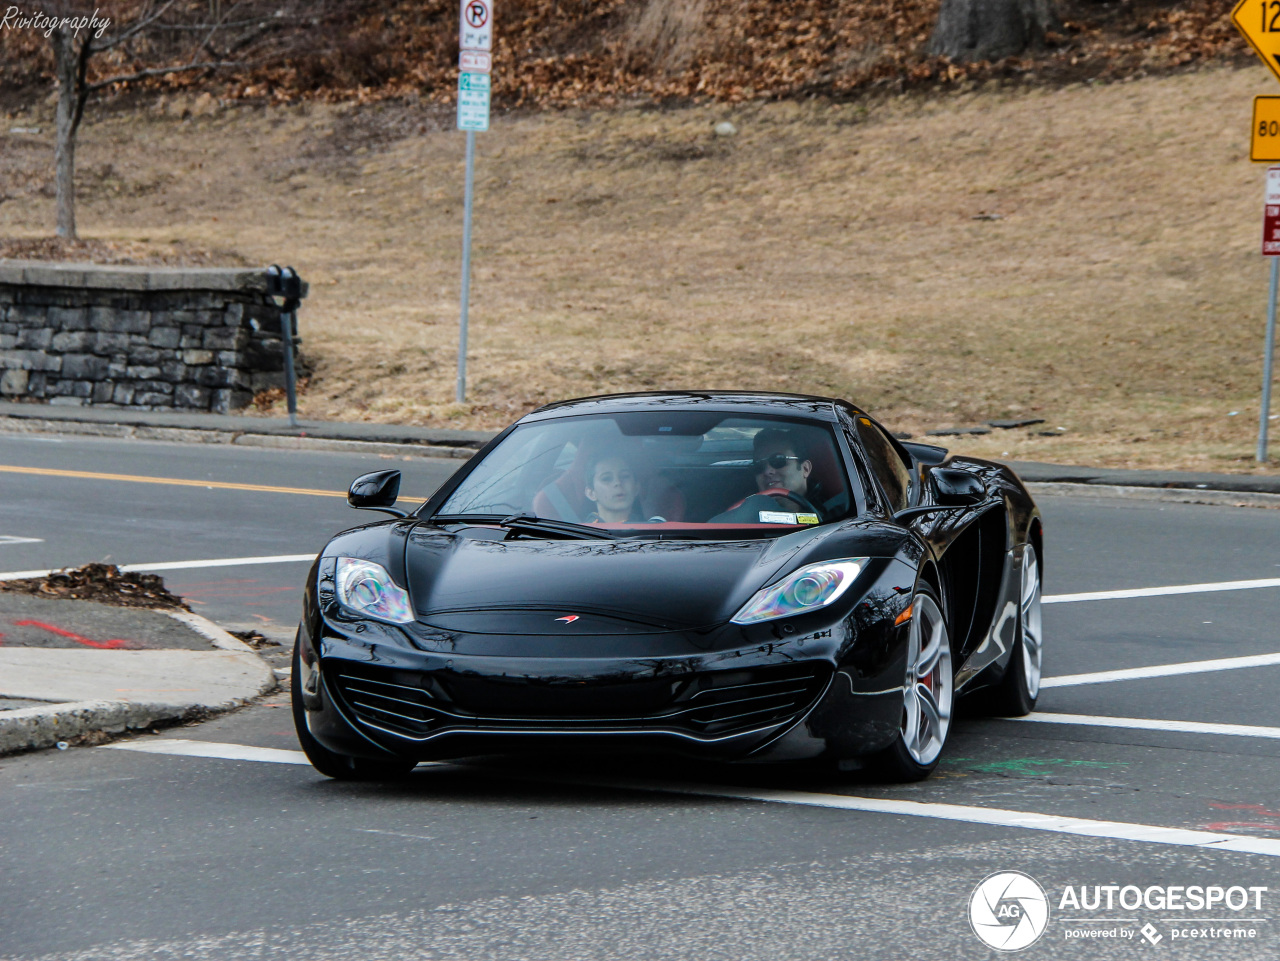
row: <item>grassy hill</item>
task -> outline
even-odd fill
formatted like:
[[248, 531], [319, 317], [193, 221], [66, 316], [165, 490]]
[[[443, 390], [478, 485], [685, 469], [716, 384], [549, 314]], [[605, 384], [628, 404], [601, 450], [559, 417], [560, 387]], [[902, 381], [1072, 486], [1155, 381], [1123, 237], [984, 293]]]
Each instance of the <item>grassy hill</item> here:
[[[1275, 84], [1257, 67], [1215, 68], [1108, 84], [981, 89], [941, 96], [918, 93], [860, 102], [793, 101], [515, 113], [479, 137], [469, 401], [453, 404], [461, 222], [462, 142], [448, 110], [423, 103], [230, 108], [174, 97], [147, 110], [99, 114], [83, 132], [81, 225], [101, 253], [144, 259], [294, 263], [313, 286], [301, 314], [306, 350], [318, 366], [302, 402], [303, 415], [495, 428], [534, 406], [559, 397], [653, 387], [758, 387], [849, 396], [910, 433], [1013, 416], [1044, 417], [1045, 425], [951, 443], [962, 449], [1048, 461], [1250, 471], [1259, 391], [1267, 267], [1258, 252], [1261, 172], [1247, 161], [1250, 96]], [[48, 133], [7, 136], [0, 176], [0, 232], [15, 253], [49, 232]], [[43, 124], [36, 112], [12, 121], [28, 129]], [[716, 136], [714, 126], [727, 119], [737, 135]]]

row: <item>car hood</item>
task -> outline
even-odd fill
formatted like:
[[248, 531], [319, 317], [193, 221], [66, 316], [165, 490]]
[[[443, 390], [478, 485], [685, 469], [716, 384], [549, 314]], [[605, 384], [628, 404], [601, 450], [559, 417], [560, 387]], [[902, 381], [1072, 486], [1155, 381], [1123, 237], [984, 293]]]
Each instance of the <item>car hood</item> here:
[[515, 539], [495, 541], [492, 530], [468, 529], [453, 532], [425, 525], [414, 528], [406, 542], [406, 570], [412, 601], [420, 622], [445, 630], [478, 633], [538, 635], [647, 633], [707, 629], [724, 623], [780, 569], [827, 536], [832, 528], [807, 530], [777, 538], [741, 541], [672, 540], [668, 541]]

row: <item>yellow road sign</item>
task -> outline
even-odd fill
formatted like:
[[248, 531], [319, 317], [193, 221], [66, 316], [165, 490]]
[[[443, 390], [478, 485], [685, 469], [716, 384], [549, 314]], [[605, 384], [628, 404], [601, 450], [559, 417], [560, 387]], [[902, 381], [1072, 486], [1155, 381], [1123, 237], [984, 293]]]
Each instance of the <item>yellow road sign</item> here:
[[1280, 96], [1258, 96], [1254, 98], [1250, 159], [1254, 161], [1273, 163], [1280, 162]]
[[1276, 78], [1280, 81], [1280, 0], [1239, 0], [1231, 14], [1232, 22], [1250, 44]]

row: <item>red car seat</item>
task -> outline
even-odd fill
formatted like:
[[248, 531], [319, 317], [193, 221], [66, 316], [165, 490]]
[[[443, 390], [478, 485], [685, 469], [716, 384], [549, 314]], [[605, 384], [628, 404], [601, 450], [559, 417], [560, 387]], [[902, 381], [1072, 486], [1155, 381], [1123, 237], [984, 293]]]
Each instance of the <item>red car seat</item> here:
[[808, 457], [812, 464], [810, 484], [819, 486], [822, 504], [814, 505], [824, 508], [834, 500], [846, 493], [845, 483], [843, 473], [830, 442], [824, 440], [813, 444]]

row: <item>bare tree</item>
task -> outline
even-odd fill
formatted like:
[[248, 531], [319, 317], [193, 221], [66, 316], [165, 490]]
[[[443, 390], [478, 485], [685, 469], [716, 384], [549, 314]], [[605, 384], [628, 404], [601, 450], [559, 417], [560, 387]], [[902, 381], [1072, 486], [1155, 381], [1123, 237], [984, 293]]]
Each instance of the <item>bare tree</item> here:
[[1050, 0], [942, 0], [939, 16], [929, 43], [929, 52], [958, 61], [996, 60], [1021, 53], [1026, 49], [1043, 45], [1047, 32], [1057, 26], [1057, 19]]
[[[272, 4], [259, 0], [237, 0], [225, 5], [219, 0], [121, 0], [106, 10], [121, 15], [119, 20], [99, 14], [97, 5], [85, 10], [79, 2], [52, 4], [50, 39], [53, 49], [57, 96], [55, 119], [55, 163], [57, 236], [77, 239], [74, 186], [76, 138], [88, 100], [97, 92], [153, 77], [195, 72], [209, 72], [246, 65], [246, 59], [263, 40], [284, 25], [299, 21], [293, 9], [300, 0], [281, 0]], [[120, 71], [91, 76], [94, 57], [115, 50], [112, 66], [121, 66]], [[314, 0], [312, 9], [323, 6], [322, 0]]]

